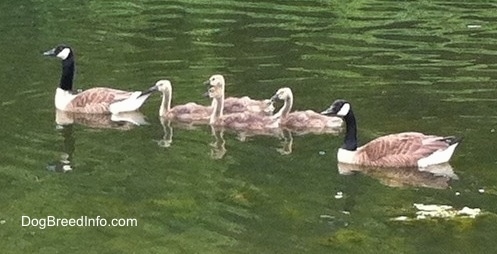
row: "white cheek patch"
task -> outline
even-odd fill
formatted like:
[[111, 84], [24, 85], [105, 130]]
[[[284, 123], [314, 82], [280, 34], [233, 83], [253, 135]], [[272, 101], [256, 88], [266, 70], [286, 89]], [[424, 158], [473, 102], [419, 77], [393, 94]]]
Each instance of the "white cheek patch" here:
[[337, 113], [337, 116], [345, 116], [349, 113], [350, 109], [350, 105], [349, 103], [345, 103]]
[[64, 48], [62, 51], [57, 54], [57, 57], [63, 59], [61, 60], [65, 60], [69, 55], [71, 51], [69, 48]]

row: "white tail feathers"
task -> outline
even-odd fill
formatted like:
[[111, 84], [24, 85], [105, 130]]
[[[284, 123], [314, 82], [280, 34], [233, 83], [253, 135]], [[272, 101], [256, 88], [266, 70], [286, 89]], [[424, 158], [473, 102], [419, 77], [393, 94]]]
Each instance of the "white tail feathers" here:
[[109, 107], [110, 112], [113, 114], [117, 114], [123, 112], [129, 112], [138, 110], [142, 105], [145, 101], [151, 94], [142, 95], [142, 92], [136, 91], [128, 98], [124, 100], [118, 102], [112, 103]]
[[437, 151], [427, 157], [421, 159], [417, 161], [418, 167], [427, 167], [427, 166], [439, 164], [448, 162], [454, 152], [456, 147], [459, 143], [455, 143], [451, 145], [446, 149]]

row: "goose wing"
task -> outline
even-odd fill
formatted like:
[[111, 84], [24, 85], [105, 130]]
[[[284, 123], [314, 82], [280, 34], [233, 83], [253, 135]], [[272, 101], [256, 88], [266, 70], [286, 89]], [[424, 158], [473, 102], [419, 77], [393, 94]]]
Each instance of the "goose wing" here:
[[69, 111], [83, 113], [104, 113], [109, 112], [109, 108], [110, 104], [120, 101], [124, 100], [130, 97], [133, 93], [131, 92], [108, 88], [98, 87], [96, 88], [92, 88], [81, 92], [77, 94], [75, 98], [68, 104], [67, 108]]
[[415, 132], [405, 132], [403, 133], [393, 134], [381, 137], [374, 140], [365, 145], [358, 150], [358, 160], [369, 161], [371, 165], [381, 166], [381, 165], [404, 166], [408, 167], [417, 165], [417, 161], [432, 154], [434, 152], [448, 148], [450, 144], [447, 137], [434, 136]]
[[278, 123], [277, 119], [273, 119], [269, 117], [262, 116], [255, 113], [246, 112], [244, 113], [238, 113], [223, 115], [222, 121], [224, 122], [224, 125], [230, 128], [239, 129], [261, 130], [263, 129], [276, 128], [278, 127]]
[[208, 121], [211, 113], [212, 113], [212, 107], [199, 105], [195, 103], [189, 103], [182, 105], [178, 105], [170, 109], [170, 115], [174, 115], [178, 120], [186, 122], [195, 121]]
[[228, 97], [230, 98], [226, 98], [224, 102], [224, 112], [227, 113], [233, 113], [242, 112], [246, 111], [247, 107], [247, 101], [248, 97], [237, 98], [233, 97]]
[[330, 117], [319, 114], [311, 110], [304, 111], [296, 111], [291, 113], [284, 119], [285, 125], [289, 125], [290, 127], [301, 128], [337, 128], [341, 126], [342, 122], [341, 118], [335, 117]]
[[224, 104], [224, 113], [228, 113], [228, 114], [232, 113], [247, 112], [247, 111], [256, 113], [260, 113], [263, 115], [272, 115], [274, 108], [273, 103], [269, 100], [260, 100], [262, 101], [251, 99], [248, 95], [240, 98], [234, 97], [229, 97], [225, 99]]

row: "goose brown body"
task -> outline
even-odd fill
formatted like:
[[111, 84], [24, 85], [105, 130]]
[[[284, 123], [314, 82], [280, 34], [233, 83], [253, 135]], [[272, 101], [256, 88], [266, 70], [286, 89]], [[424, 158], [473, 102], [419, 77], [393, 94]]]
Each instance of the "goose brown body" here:
[[248, 112], [257, 113], [264, 116], [273, 115], [274, 107], [271, 100], [254, 100], [247, 96], [237, 98], [239, 97], [231, 97], [225, 98], [224, 103], [224, 113], [229, 114], [235, 113]]
[[417, 132], [403, 132], [405, 133], [390, 134], [373, 140], [361, 147], [357, 149], [353, 163], [368, 166], [382, 166], [389, 165], [397, 167], [418, 167], [418, 161], [431, 155], [438, 151], [442, 151], [448, 149], [451, 144], [449, 141], [451, 137], [443, 137], [431, 135], [427, 135]]
[[110, 113], [110, 105], [116, 102], [122, 101], [129, 98], [133, 95], [133, 92], [124, 91], [110, 88], [100, 87], [96, 87], [81, 92], [74, 95], [73, 94], [74, 98], [68, 102], [62, 110], [71, 112], [80, 113], [96, 114], [101, 113]]

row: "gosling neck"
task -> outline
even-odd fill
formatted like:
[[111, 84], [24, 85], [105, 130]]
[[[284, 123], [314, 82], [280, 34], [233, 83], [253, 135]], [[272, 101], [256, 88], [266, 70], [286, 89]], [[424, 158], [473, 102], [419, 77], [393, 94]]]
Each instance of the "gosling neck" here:
[[162, 96], [162, 100], [160, 109], [159, 114], [160, 116], [164, 116], [170, 111], [171, 107], [171, 101], [172, 89], [166, 89], [165, 91], [164, 89]]
[[284, 101], [284, 104], [281, 109], [277, 112], [275, 116], [284, 118], [287, 117], [291, 110], [293, 105], [293, 95], [294, 94], [290, 93], [286, 97]]
[[346, 125], [346, 132], [345, 136], [344, 143], [341, 148], [351, 151], [356, 151], [357, 149], [357, 129], [356, 120], [353, 112], [351, 108], [348, 113], [344, 118]]
[[75, 68], [74, 58], [72, 54], [72, 52], [66, 59], [62, 60], [62, 72], [59, 86], [62, 90], [67, 91], [72, 91], [73, 87], [73, 80]]
[[223, 114], [224, 104], [224, 92], [222, 96], [213, 98], [211, 106], [212, 106], [213, 110], [213, 111], [210, 118], [210, 124], [214, 124], [218, 118], [219, 119]]

